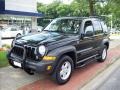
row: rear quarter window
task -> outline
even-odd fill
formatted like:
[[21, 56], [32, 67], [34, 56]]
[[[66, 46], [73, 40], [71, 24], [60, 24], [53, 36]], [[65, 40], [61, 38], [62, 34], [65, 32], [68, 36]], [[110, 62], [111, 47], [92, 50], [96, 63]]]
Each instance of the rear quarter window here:
[[108, 30], [107, 25], [102, 21], [101, 20], [102, 29], [103, 27], [103, 32], [106, 32], [107, 34]]

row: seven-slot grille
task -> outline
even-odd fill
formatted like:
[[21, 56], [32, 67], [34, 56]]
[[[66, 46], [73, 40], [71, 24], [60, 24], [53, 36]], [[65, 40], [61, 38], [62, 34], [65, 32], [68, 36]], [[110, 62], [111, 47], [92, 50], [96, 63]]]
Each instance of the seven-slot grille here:
[[[27, 58], [25, 59], [36, 60], [36, 54], [35, 56], [36, 50], [36, 48], [35, 47], [27, 46], [22, 47], [18, 46], [14, 46], [11, 52], [12, 54], [22, 59], [23, 59], [23, 57]], [[25, 55], [24, 56], [24, 54], [25, 54]]]

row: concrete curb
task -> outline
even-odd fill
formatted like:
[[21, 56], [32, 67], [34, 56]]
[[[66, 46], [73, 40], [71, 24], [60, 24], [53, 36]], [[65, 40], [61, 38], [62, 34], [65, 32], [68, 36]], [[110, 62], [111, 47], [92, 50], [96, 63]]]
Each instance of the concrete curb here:
[[111, 65], [102, 72], [95, 77], [94, 79], [89, 82], [87, 83], [89, 84], [87, 84], [80, 89], [81, 90], [97, 90], [98, 87], [103, 83], [105, 82], [103, 81], [106, 81], [108, 77], [112, 74], [113, 71], [117, 69], [120, 65], [120, 56], [118, 60], [118, 58], [116, 58], [116, 61], [112, 63], [114, 64]]

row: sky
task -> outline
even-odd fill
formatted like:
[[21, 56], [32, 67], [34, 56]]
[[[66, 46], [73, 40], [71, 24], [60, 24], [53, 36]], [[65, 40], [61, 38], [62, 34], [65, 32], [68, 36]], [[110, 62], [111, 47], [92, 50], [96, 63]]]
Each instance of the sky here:
[[[37, 0], [37, 1], [45, 4], [49, 4], [53, 2], [55, 0]], [[74, 0], [61, 0], [64, 2], [62, 3], [69, 4]]]

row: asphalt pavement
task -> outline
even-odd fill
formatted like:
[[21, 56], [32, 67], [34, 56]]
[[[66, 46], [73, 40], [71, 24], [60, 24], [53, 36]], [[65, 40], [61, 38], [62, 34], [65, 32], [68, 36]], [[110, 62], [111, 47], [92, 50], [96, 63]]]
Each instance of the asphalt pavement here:
[[16, 89], [26, 84], [29, 84], [31, 82], [35, 82], [33, 81], [44, 79], [44, 76], [41, 74], [40, 74], [35, 73], [35, 75], [31, 75], [27, 74], [24, 70], [18, 69], [12, 68], [14, 67], [8, 66], [10, 67], [0, 68], [0, 90], [18, 90]]
[[[18, 88], [24, 86], [22, 85], [26, 85], [33, 82], [37, 81], [37, 80], [41, 82], [42, 81], [46, 83], [44, 79], [45, 77], [46, 79], [46, 76], [41, 74], [42, 75], [36, 74], [32, 76], [28, 75], [27, 73], [20, 69], [15, 69], [9, 66], [10, 67], [0, 68], [0, 90], [16, 90]], [[115, 40], [113, 41], [112, 39], [110, 46], [111, 49], [120, 45], [120, 40]], [[72, 80], [79, 80], [77, 79], [79, 78], [75, 79], [76, 75], [78, 74], [78, 76], [80, 76], [81, 78], [82, 74], [81, 76], [77, 73], [77, 74], [75, 72], [75, 76], [73, 76], [74, 79]], [[73, 81], [69, 82], [66, 86], [70, 84], [71, 87], [71, 82]], [[90, 73], [88, 72], [89, 73], [85, 75], [89, 76]], [[43, 86], [46, 85], [46, 84], [41, 83]], [[57, 86], [55, 85], [52, 83], [53, 85], [50, 86]], [[47, 84], [48, 85], [52, 82], [49, 82], [49, 84]], [[40, 84], [36, 84], [34, 85], [38, 85]], [[30, 90], [34, 90], [33, 89], [30, 89]], [[31, 85], [30, 85], [30, 86], [34, 87]], [[8, 41], [3, 41], [6, 42]], [[83, 74], [85, 73], [80, 73]], [[64, 86], [63, 88], [65, 89]], [[38, 89], [34, 89], [35, 90], [36, 90]], [[98, 66], [97, 64], [96, 66]], [[93, 68], [92, 66], [91, 68]], [[89, 71], [91, 70], [87, 70]], [[84, 72], [86, 72], [85, 70]], [[84, 74], [83, 76], [85, 76]], [[44, 86], [46, 87], [48, 86]], [[57, 88], [59, 87], [55, 87]], [[101, 86], [100, 88], [102, 88]], [[55, 90], [54, 88], [53, 90]], [[108, 88], [107, 90], [109, 90]]]
[[[115, 59], [115, 62], [113, 63], [104, 70], [97, 75], [89, 82], [80, 89], [81, 90], [120, 90], [120, 78], [119, 73], [120, 75], [120, 69], [118, 70], [118, 69], [120, 66], [120, 55], [118, 59]], [[118, 71], [116, 71], [117, 69]]]
[[57, 85], [52, 80], [51, 82], [50, 78], [46, 78], [43, 80], [39, 80], [23, 86], [24, 87], [21, 87], [17, 90], [79, 90], [77, 89], [82, 90], [98, 90], [96, 89], [92, 89], [86, 88], [88, 89], [82, 89], [82, 87], [88, 83], [90, 81], [96, 77], [97, 75], [98, 73], [98, 75], [110, 66], [112, 66], [112, 69], [110, 69], [104, 73], [107, 74], [106, 77], [102, 78], [104, 76], [102, 75], [96, 80], [95, 81], [95, 82], [90, 85], [90, 87], [98, 83], [99, 86], [100, 84], [99, 85], [100, 80], [103, 80], [104, 81], [109, 74], [110, 76], [111, 71], [113, 71], [118, 65], [119, 63], [120, 65], [120, 62], [116, 64], [113, 67], [112, 63], [118, 61], [120, 61], [120, 60], [117, 59], [120, 58], [119, 55], [120, 57], [120, 51], [119, 53], [120, 48], [119, 46], [120, 44], [118, 42], [120, 41], [111, 41], [110, 48], [108, 52], [108, 56], [106, 62], [102, 63], [96, 63], [98, 62], [91, 64], [90, 64], [86, 66], [83, 68], [75, 70], [70, 80], [67, 84], [61, 86]]
[[118, 67], [117, 69], [113, 71], [113, 73], [106, 79], [108, 80], [104, 80], [106, 81], [100, 85], [96, 90], [120, 90], [120, 68]]

